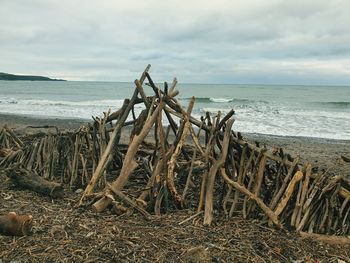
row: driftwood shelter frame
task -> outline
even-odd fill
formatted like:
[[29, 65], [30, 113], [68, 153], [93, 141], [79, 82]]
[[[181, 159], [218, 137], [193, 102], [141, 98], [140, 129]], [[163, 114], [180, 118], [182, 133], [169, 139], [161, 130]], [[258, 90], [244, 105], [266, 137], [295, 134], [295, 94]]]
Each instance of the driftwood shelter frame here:
[[[27, 181], [31, 173], [33, 179], [39, 177], [46, 181], [41, 184], [61, 190], [61, 186], [49, 181], [59, 181], [72, 189], [84, 187], [79, 204], [81, 206], [91, 205], [96, 212], [102, 212], [108, 208], [125, 211], [125, 206], [129, 206], [139, 211], [147, 220], [164, 212], [187, 207], [195, 209], [197, 213], [188, 221], [203, 216], [203, 225], [211, 225], [218, 213], [230, 217], [239, 212], [244, 218], [253, 217], [279, 228], [293, 229], [314, 238], [312, 233], [343, 236], [329, 238], [334, 242], [349, 243], [350, 227], [350, 180], [342, 175], [335, 177], [325, 172], [319, 172], [308, 163], [301, 163], [298, 157], [293, 158], [281, 149], [273, 149], [246, 141], [240, 134], [233, 131], [234, 117], [234, 109], [223, 117], [219, 111], [214, 117], [208, 113], [199, 120], [191, 115], [195, 100], [194, 96], [185, 110], [176, 98], [179, 93], [176, 89], [176, 78], [169, 86], [165, 81], [163, 90], [155, 84], [149, 73], [149, 64], [136, 82], [132, 97], [125, 100], [122, 107], [113, 113], [107, 111], [102, 118], [95, 117], [92, 123], [80, 127], [77, 131], [65, 133], [58, 132], [35, 138], [26, 142], [24, 138], [18, 138], [12, 130], [5, 126], [0, 133], [0, 167], [4, 168], [15, 183], [21, 182], [21, 173]], [[119, 141], [123, 127], [133, 125], [128, 146]], [[144, 104], [144, 110], [136, 117], [134, 109], [136, 104]], [[154, 93], [147, 97], [144, 87], [146, 80]], [[145, 138], [152, 136], [154, 143], [146, 145]], [[142, 176], [143, 180], [135, 180], [135, 172]], [[164, 128], [162, 118], [166, 118], [169, 125]], [[54, 193], [49, 188], [41, 193]]]

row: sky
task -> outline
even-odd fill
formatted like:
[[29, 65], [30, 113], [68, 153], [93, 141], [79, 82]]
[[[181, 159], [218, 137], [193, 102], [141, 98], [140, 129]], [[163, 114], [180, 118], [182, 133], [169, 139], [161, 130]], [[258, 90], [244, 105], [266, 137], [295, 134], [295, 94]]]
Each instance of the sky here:
[[138, 77], [148, 63], [152, 65], [151, 74], [156, 81], [171, 81], [174, 76], [182, 83], [225, 83], [350, 85], [350, 0], [247, 0], [243, 1], [231, 0], [164, 0], [160, 1], [112, 0], [0, 0], [0, 72], [40, 75], [71, 80], [124, 81], [132, 81]]

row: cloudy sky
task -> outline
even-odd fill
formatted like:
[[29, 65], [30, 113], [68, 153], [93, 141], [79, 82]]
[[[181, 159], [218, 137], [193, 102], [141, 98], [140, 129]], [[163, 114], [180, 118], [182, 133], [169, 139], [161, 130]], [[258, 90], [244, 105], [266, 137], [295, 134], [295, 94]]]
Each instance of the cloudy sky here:
[[243, 1], [233, 0], [161, 0], [156, 1], [116, 0], [0, 0], [0, 71], [21, 74], [35, 74], [71, 80], [132, 81], [137, 78], [148, 63], [152, 64], [152, 74], [156, 80], [170, 80], [176, 76], [180, 82], [215, 83], [308, 84], [327, 84], [350, 85], [350, 0], [247, 0]]

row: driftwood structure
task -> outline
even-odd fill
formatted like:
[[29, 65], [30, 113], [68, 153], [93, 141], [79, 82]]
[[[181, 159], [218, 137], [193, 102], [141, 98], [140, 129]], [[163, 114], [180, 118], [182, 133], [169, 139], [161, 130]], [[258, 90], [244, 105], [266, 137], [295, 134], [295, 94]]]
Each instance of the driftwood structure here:
[[[235, 214], [240, 214], [245, 218], [256, 218], [274, 226], [310, 233], [350, 236], [350, 179], [343, 176], [333, 176], [324, 172], [319, 172], [308, 163], [301, 163], [298, 158], [284, 153], [282, 149], [273, 149], [246, 141], [239, 133], [234, 132], [234, 110], [224, 116], [219, 112], [213, 116], [208, 113], [200, 119], [194, 118], [191, 114], [196, 98], [192, 98], [184, 109], [177, 99], [176, 79], [169, 85], [165, 82], [162, 89], [154, 83], [149, 74], [150, 64], [135, 83], [135, 88], [132, 97], [125, 100], [123, 106], [113, 113], [107, 112], [100, 118], [96, 117], [92, 123], [82, 127], [74, 132], [46, 134], [32, 138], [19, 138], [5, 126], [0, 133], [0, 167], [7, 169], [19, 164], [22, 168], [49, 180], [58, 181], [69, 186], [73, 190], [80, 188], [85, 189], [81, 194], [80, 205], [91, 205], [95, 211], [101, 212], [108, 208], [125, 211], [125, 206], [129, 206], [141, 213], [148, 220], [154, 215], [170, 212], [174, 209], [191, 208], [197, 212], [190, 220], [203, 215], [203, 225], [210, 225], [218, 214], [231, 217]], [[132, 126], [129, 143], [122, 143], [121, 134], [125, 126]], [[142, 104], [144, 109], [136, 117], [134, 109], [136, 104]], [[153, 94], [147, 95], [145, 91], [145, 84], [151, 88]], [[169, 125], [164, 127], [164, 118]]]

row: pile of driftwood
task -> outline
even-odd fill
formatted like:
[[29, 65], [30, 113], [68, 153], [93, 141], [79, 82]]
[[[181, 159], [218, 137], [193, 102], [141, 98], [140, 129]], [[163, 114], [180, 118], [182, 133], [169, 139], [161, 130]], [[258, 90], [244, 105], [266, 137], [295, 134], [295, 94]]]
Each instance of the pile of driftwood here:
[[[75, 132], [61, 133], [57, 131], [34, 137], [17, 138], [13, 132], [5, 126], [0, 133], [0, 167], [5, 168], [8, 176], [15, 182], [22, 181], [21, 174], [27, 178], [35, 178], [35, 186], [40, 185], [39, 178], [44, 179], [44, 190], [38, 191], [56, 197], [61, 196], [62, 184], [68, 185], [72, 190], [83, 189], [79, 205], [92, 204], [93, 209], [99, 213], [110, 207], [119, 213], [126, 210], [125, 206], [130, 206], [138, 211], [148, 219], [154, 214], [168, 213], [173, 209], [189, 208], [196, 209], [197, 213], [189, 219], [200, 218], [203, 213], [203, 225], [210, 225], [214, 219], [214, 215], [224, 214], [230, 217], [240, 212], [244, 218], [253, 217], [278, 227], [292, 228], [310, 233], [350, 235], [350, 180], [342, 176], [332, 176], [324, 172], [318, 172], [308, 163], [302, 163], [296, 158], [284, 153], [282, 149], [272, 149], [244, 140], [239, 133], [233, 132], [234, 114], [233, 109], [223, 117], [219, 111], [214, 117], [208, 113], [200, 119], [194, 118], [191, 114], [195, 101], [194, 96], [185, 110], [177, 100], [176, 79], [170, 85], [164, 82], [164, 88], [160, 89], [152, 80], [149, 74], [150, 64], [145, 70], [139, 80], [135, 80], [136, 87], [131, 98], [125, 100], [121, 109], [112, 113], [108, 112], [101, 118], [96, 117], [92, 123], [82, 127]], [[122, 129], [126, 126], [132, 126], [128, 143], [121, 143]], [[147, 80], [153, 91], [151, 96], [146, 95], [143, 84]], [[145, 109], [136, 117], [134, 109], [136, 104], [143, 104]], [[168, 127], [163, 127], [164, 119], [169, 123]], [[31, 184], [23, 181], [19, 185]], [[350, 241], [345, 237], [344, 242]]]

